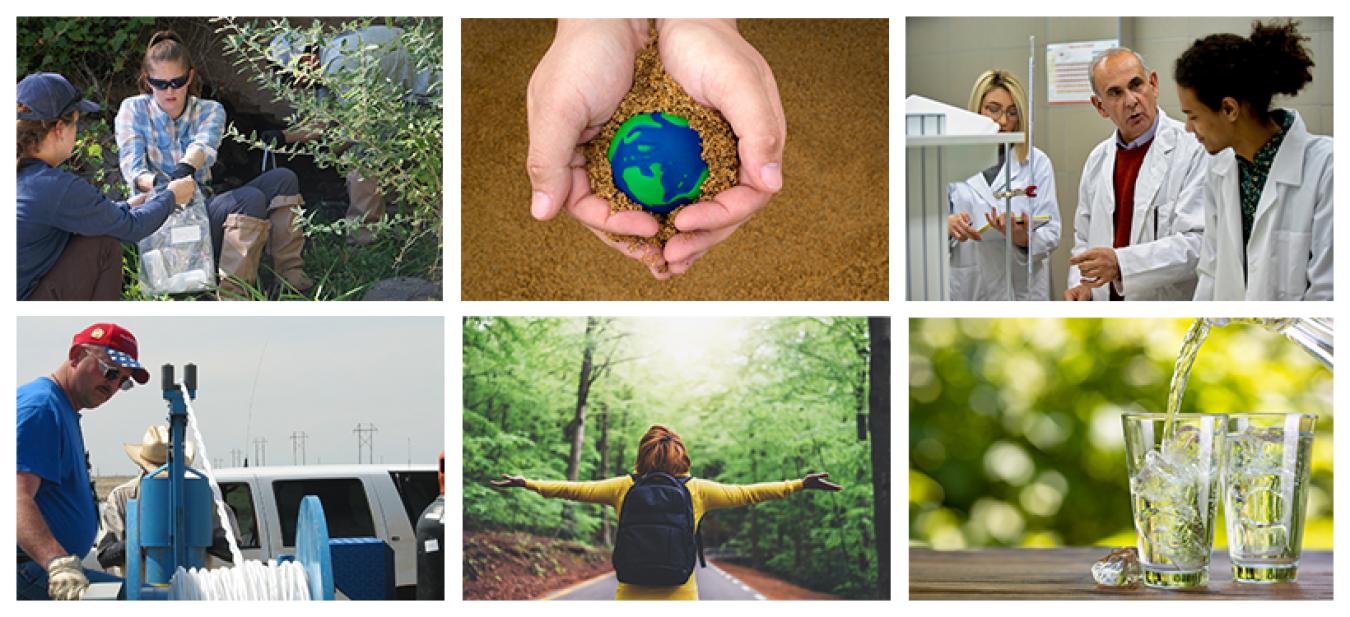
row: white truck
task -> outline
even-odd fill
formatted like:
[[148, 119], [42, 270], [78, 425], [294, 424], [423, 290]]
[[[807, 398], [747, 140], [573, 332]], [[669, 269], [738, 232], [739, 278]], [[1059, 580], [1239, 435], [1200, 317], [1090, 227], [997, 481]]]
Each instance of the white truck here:
[[437, 465], [337, 465], [227, 468], [214, 470], [224, 500], [233, 510], [239, 525], [239, 547], [246, 560], [267, 560], [294, 553], [295, 529], [301, 497], [314, 494], [321, 500], [330, 538], [376, 537], [393, 547], [395, 558], [395, 582], [399, 599], [414, 599], [416, 592], [417, 575], [415, 523], [423, 511], [439, 494], [438, 469]]

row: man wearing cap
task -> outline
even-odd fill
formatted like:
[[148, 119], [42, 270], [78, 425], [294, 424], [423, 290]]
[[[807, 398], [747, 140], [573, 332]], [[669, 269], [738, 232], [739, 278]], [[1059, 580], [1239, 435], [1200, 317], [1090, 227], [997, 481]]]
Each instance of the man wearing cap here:
[[[149, 426], [140, 444], [123, 443], [127, 455], [142, 469], [137, 477], [113, 489], [109, 494], [101, 516], [103, 532], [97, 543], [97, 559], [106, 571], [120, 573], [124, 570], [126, 561], [126, 518], [128, 502], [132, 499], [139, 499], [139, 490], [142, 478], [165, 465], [169, 459], [170, 443], [169, 429], [166, 425]], [[233, 563], [233, 560], [217, 510], [213, 508], [213, 543], [207, 550], [208, 554]], [[184, 449], [185, 464], [190, 466], [195, 458], [193, 442], [185, 440]], [[238, 524], [232, 509], [226, 508], [235, 535], [238, 539]]]
[[117, 577], [84, 570], [79, 563], [92, 546], [98, 529], [98, 511], [89, 476], [80, 422], [82, 410], [98, 408], [120, 390], [130, 390], [133, 382], [147, 384], [150, 375], [138, 361], [138, 347], [134, 335], [116, 324], [104, 323], [92, 325], [75, 336], [64, 361], [54, 372], [17, 388], [17, 503], [16, 512], [18, 553], [17, 582], [18, 599], [78, 600], [91, 581], [117, 581]]
[[17, 124], [18, 150], [17, 173], [17, 297], [21, 300], [118, 300], [121, 294], [122, 254], [120, 242], [136, 242], [155, 232], [173, 211], [174, 205], [187, 203], [196, 187], [192, 179], [170, 182], [169, 189], [148, 200], [143, 195], [126, 202], [113, 202], [84, 180], [59, 166], [72, 155], [80, 112], [98, 112], [98, 105], [83, 98], [63, 76], [53, 73], [40, 73], [27, 76], [17, 85]]

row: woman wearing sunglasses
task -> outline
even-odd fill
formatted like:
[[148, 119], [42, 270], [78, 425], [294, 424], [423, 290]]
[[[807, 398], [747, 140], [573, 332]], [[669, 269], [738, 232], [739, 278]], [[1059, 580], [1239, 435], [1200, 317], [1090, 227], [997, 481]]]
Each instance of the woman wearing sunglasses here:
[[220, 103], [200, 98], [200, 81], [196, 79], [194, 64], [179, 35], [172, 31], [160, 31], [151, 38], [144, 58], [139, 84], [142, 95], [124, 99], [116, 119], [116, 135], [120, 150], [120, 168], [134, 195], [148, 192], [175, 178], [194, 177], [205, 203], [211, 226], [212, 242], [219, 271], [220, 299], [238, 299], [250, 297], [246, 290], [254, 284], [263, 249], [272, 256], [274, 271], [295, 291], [306, 291], [314, 285], [303, 273], [303, 234], [294, 224], [294, 208], [303, 204], [296, 175], [285, 167], [270, 170], [240, 188], [214, 196], [212, 188], [210, 166], [215, 162], [225, 123], [225, 111]]
[[73, 154], [79, 115], [100, 110], [97, 104], [83, 99], [74, 86], [58, 73], [39, 73], [25, 77], [17, 86], [17, 200], [16, 204], [17, 292], [18, 300], [48, 300], [113, 301], [121, 298], [122, 272], [121, 242], [136, 242], [150, 235], [164, 223], [175, 203], [188, 203], [195, 187], [190, 180], [175, 181], [152, 200], [143, 194], [123, 203], [110, 200], [89, 183], [60, 166]]
[[[1007, 300], [1007, 242], [1010, 237], [1013, 246], [1012, 283], [1014, 300], [1050, 300], [1049, 259], [1060, 239], [1060, 223], [1054, 185], [1054, 171], [1050, 159], [1039, 148], [1031, 152], [1026, 142], [1015, 145], [1011, 157], [998, 145], [998, 163], [962, 182], [948, 185], [948, 195], [952, 213], [949, 217], [949, 236], [953, 241], [951, 256], [951, 300]], [[1027, 132], [1027, 125], [1024, 121], [1027, 105], [1026, 89], [1016, 76], [1005, 70], [987, 70], [975, 81], [969, 101], [969, 110], [992, 119], [1002, 133]], [[1019, 194], [1012, 198], [1010, 222], [1006, 220], [1005, 201], [995, 194], [1012, 189], [1034, 194]]]

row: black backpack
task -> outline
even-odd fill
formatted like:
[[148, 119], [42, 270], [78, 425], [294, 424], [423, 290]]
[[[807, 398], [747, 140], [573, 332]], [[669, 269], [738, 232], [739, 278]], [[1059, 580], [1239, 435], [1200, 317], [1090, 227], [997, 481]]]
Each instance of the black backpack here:
[[694, 570], [695, 555], [703, 566], [702, 544], [692, 506], [692, 497], [686, 485], [691, 477], [676, 478], [663, 472], [653, 472], [644, 477], [633, 474], [634, 485], [628, 489], [623, 502], [612, 560], [619, 582], [651, 586], [679, 586], [688, 581]]

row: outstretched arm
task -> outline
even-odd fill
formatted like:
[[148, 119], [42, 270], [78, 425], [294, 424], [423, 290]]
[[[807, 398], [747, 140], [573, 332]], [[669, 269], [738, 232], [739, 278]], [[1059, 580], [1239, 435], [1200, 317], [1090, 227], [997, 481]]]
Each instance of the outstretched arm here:
[[500, 488], [525, 488], [527, 485], [527, 480], [522, 477], [514, 477], [503, 473], [502, 477], [507, 479], [503, 481], [491, 481], [490, 484], [495, 487]]
[[842, 490], [842, 487], [838, 485], [822, 479], [829, 476], [828, 472], [816, 474], [808, 474], [803, 480], [803, 490], [822, 490], [834, 492]]
[[515, 477], [503, 474], [504, 480], [490, 482], [496, 488], [525, 488], [538, 493], [545, 498], [559, 498], [575, 501], [616, 506], [631, 483], [626, 475], [605, 480], [588, 482], [580, 482], [528, 480], [522, 477]]

